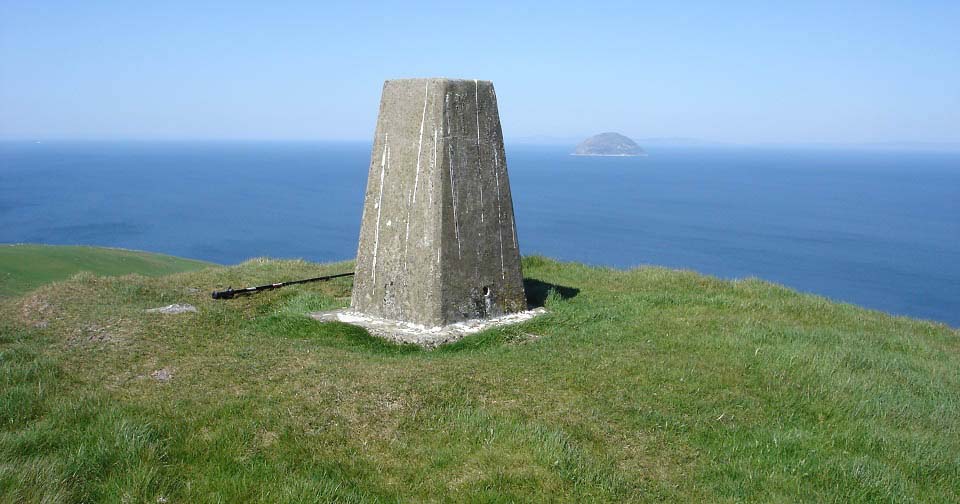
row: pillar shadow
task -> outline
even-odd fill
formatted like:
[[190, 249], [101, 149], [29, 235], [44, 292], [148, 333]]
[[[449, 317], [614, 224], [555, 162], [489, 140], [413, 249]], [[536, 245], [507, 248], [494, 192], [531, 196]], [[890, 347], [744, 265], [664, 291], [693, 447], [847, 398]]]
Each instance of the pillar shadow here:
[[579, 294], [580, 289], [572, 287], [557, 285], [526, 277], [523, 281], [527, 302], [529, 309], [543, 307], [550, 294], [551, 290], [556, 292], [563, 300], [571, 299]]

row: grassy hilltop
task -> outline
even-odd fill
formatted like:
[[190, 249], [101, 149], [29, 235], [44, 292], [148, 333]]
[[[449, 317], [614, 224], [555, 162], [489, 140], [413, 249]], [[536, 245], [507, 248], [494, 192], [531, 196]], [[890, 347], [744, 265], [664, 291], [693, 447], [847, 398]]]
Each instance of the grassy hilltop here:
[[[517, 326], [484, 332], [433, 351], [389, 344], [346, 324], [319, 324], [305, 313], [349, 304], [350, 278], [299, 286], [226, 301], [210, 300], [211, 289], [348, 271], [352, 265], [263, 260], [155, 277], [136, 275], [103, 278], [86, 272], [0, 302], [0, 502], [296, 502], [461, 501], [898, 502], [957, 502], [960, 493], [960, 332], [945, 325], [889, 316], [789, 290], [760, 280], [725, 281], [689, 272], [650, 267], [623, 271], [528, 257], [523, 262], [530, 300], [547, 305], [549, 314]], [[199, 312], [176, 315], [149, 314], [143, 310], [177, 302], [194, 303]]]
[[5, 245], [0, 243], [0, 297], [20, 295], [46, 283], [53, 281], [62, 280], [79, 271], [87, 271], [101, 275], [119, 275], [133, 273], [151, 276], [197, 270], [211, 265], [200, 261], [130, 250], [80, 246], [55, 246], [24, 244]]

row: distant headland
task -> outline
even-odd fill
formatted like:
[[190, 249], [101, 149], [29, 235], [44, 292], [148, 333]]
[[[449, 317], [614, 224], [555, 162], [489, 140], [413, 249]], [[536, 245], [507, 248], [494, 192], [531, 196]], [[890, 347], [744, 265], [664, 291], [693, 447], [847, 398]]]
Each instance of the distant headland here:
[[572, 155], [581, 156], [645, 156], [648, 154], [638, 144], [631, 139], [621, 134], [613, 132], [607, 132], [596, 135], [590, 137], [578, 144]]

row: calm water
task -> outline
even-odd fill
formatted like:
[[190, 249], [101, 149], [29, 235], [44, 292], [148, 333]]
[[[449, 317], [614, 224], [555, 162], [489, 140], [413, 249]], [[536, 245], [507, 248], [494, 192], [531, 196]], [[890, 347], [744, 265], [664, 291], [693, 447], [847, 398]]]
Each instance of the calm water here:
[[[736, 148], [650, 148], [648, 158], [588, 158], [568, 156], [565, 148], [516, 146], [507, 151], [522, 251], [572, 260], [623, 267], [652, 263], [731, 278], [756, 276], [803, 290], [885, 311], [938, 320], [960, 327], [960, 153]], [[254, 256], [299, 257], [317, 261], [345, 259], [355, 255], [369, 153], [368, 144], [271, 143], [0, 143], [0, 242], [100, 245], [147, 250], [232, 264]]]

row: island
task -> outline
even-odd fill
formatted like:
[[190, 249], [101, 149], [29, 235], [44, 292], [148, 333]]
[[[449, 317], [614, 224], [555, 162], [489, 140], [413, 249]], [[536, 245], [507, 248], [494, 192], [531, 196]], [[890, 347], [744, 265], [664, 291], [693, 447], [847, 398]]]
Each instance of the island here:
[[647, 154], [638, 144], [631, 139], [621, 134], [613, 132], [607, 132], [590, 137], [578, 144], [572, 155], [581, 156], [646, 156]]

